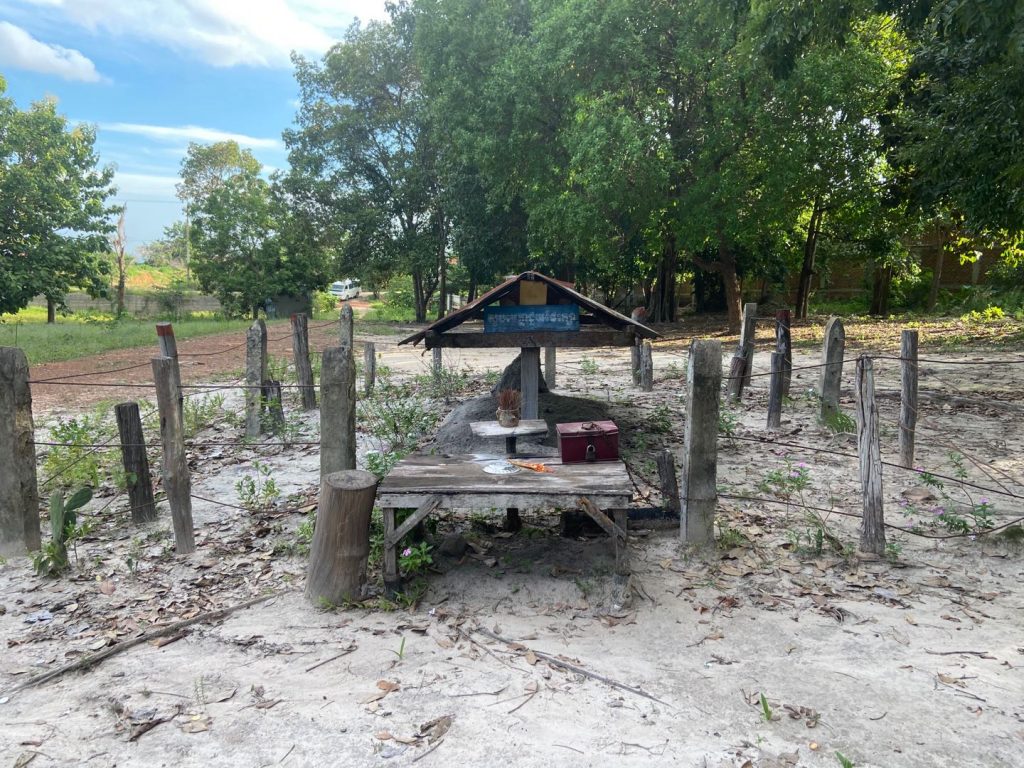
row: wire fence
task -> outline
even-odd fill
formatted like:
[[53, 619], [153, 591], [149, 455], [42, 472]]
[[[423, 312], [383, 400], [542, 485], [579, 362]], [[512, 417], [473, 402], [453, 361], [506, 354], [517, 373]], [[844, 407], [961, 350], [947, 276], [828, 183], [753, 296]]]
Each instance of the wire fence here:
[[[961, 368], [1002, 367], [1024, 364], [1024, 358], [1012, 354], [985, 359], [940, 359], [929, 357], [908, 357], [882, 350], [836, 361], [790, 365], [788, 374], [841, 366], [844, 372], [861, 359], [893, 363], [898, 370], [908, 363], [916, 364], [922, 382], [939, 385], [936, 389], [919, 389], [920, 402], [911, 410], [918, 419], [917, 431], [930, 433], [930, 440], [960, 454], [980, 478], [969, 478], [963, 473], [952, 474], [940, 468], [908, 467], [888, 459], [880, 462], [888, 470], [902, 472], [962, 489], [1014, 501], [1024, 500], [1024, 485], [1011, 472], [963, 452], [960, 445], [943, 437], [949, 430], [948, 424], [938, 423], [932, 411], [937, 403], [952, 399], [960, 406], [1015, 414], [1024, 413], [1024, 406], [1014, 401], [1010, 392], [978, 396], [977, 389], [932, 368], [949, 371]], [[853, 463], [860, 460], [858, 453], [819, 444], [815, 445], [783, 439], [776, 433], [752, 435], [729, 431], [719, 433], [720, 440], [778, 448], [799, 457], [833, 456]], [[155, 383], [132, 381], [81, 381], [104, 376], [112, 376], [152, 366], [147, 362], [96, 371], [30, 380], [31, 385], [49, 386], [154, 389]], [[147, 448], [146, 443], [122, 445], [116, 437], [106, 441], [86, 442], [36, 440], [35, 447], [87, 451], [52, 472], [38, 484], [43, 489], [97, 453], [128, 448]], [[633, 361], [627, 354], [611, 356], [605, 354], [595, 359], [558, 360], [558, 368], [586, 377], [609, 372], [632, 374]], [[184, 446], [192, 451], [205, 447], [268, 449], [321, 446], [321, 440], [277, 439], [270, 441], [189, 439]], [[179, 385], [182, 400], [218, 392], [264, 390], [265, 384], [196, 382]], [[962, 533], [939, 534], [913, 530], [895, 523], [886, 523], [886, 527], [923, 538], [950, 539], [994, 533], [1021, 522], [1024, 517], [1016, 516], [1010, 522]], [[671, 344], [684, 342], [693, 337], [682, 335], [657, 339], [654, 349], [660, 358], [679, 359], [689, 364], [689, 351], [666, 348]], [[718, 498], [753, 503], [793, 505], [789, 501], [757, 494], [720, 492]], [[631, 480], [638, 495], [648, 499], [653, 491], [644, 491], [640, 484], [647, 483], [656, 493], [659, 485], [628, 464]], [[178, 353], [178, 358], [197, 358], [221, 356], [245, 348], [246, 340], [214, 351]], [[778, 374], [769, 370], [750, 371], [739, 375], [723, 374], [723, 386], [737, 379], [762, 380]], [[836, 508], [804, 505], [807, 510], [859, 519], [861, 514]], [[882, 421], [899, 429], [902, 425], [901, 416], [879, 408]], [[280, 383], [281, 390], [320, 389], [320, 384]], [[195, 499], [242, 511], [247, 508], [193, 494]], [[893, 372], [887, 366], [877, 366], [875, 372], [881, 379]], [[310, 330], [337, 326], [337, 320], [308, 326]], [[277, 343], [293, 337], [290, 333], [268, 339], [268, 343]], [[143, 418], [151, 418], [158, 409], [152, 408]], [[878, 392], [883, 401], [893, 393]]]

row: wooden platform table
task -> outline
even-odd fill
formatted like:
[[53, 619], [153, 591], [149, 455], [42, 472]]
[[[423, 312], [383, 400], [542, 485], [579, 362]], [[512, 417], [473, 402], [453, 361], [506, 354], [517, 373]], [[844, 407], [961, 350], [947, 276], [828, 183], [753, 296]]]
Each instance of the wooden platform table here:
[[506, 454], [513, 457], [516, 452], [516, 439], [520, 436], [545, 436], [549, 430], [547, 422], [542, 419], [523, 419], [514, 427], [503, 427], [496, 421], [478, 421], [469, 423], [473, 435], [482, 438], [505, 438]]
[[[413, 455], [399, 462], [379, 485], [377, 502], [382, 508], [384, 523], [384, 582], [389, 594], [401, 589], [397, 547], [402, 538], [431, 513], [439, 509], [457, 509], [483, 511], [496, 509], [545, 510], [580, 507], [611, 536], [615, 549], [617, 573], [629, 572], [627, 544], [627, 512], [633, 488], [624, 463], [620, 460], [563, 465], [558, 458], [542, 457], [531, 459], [549, 466], [553, 472], [543, 473], [525, 469], [509, 476], [484, 472], [485, 465], [502, 460], [501, 456], [473, 454], [453, 456]], [[416, 509], [399, 527], [395, 525], [395, 509]], [[611, 520], [603, 510], [612, 512]]]

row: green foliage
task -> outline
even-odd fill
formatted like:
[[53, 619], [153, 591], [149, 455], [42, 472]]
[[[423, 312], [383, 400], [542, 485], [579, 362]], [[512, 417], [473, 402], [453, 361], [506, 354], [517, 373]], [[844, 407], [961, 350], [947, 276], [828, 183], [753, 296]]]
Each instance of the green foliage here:
[[774, 714], [767, 699], [763, 693], [759, 693], [759, 701], [761, 708], [761, 713], [765, 722], [771, 722], [774, 718]]
[[253, 474], [248, 474], [236, 481], [235, 488], [242, 506], [253, 512], [272, 506], [281, 496], [280, 490], [272, 476], [272, 468], [254, 459], [252, 464]]
[[759, 490], [773, 495], [783, 499], [789, 499], [796, 495], [800, 494], [810, 486], [811, 480], [809, 467], [806, 463], [800, 462], [795, 465], [790, 461], [786, 460], [785, 468], [781, 469], [769, 470], [759, 484]]
[[581, 374], [588, 377], [595, 376], [600, 372], [599, 365], [592, 359], [588, 357], [582, 357], [579, 363]]
[[92, 498], [92, 488], [85, 487], [80, 489], [66, 499], [62, 491], [56, 491], [51, 496], [49, 504], [49, 515], [51, 530], [51, 539], [45, 543], [41, 551], [33, 554], [33, 566], [38, 575], [56, 576], [69, 566], [67, 544], [71, 543], [75, 548], [77, 558], [77, 541], [89, 533], [92, 527], [87, 521], [79, 525], [76, 511], [86, 505]]
[[377, 383], [372, 394], [358, 402], [358, 423], [368, 433], [377, 452], [375, 461], [380, 461], [373, 471], [379, 474], [394, 457], [400, 458], [415, 449], [421, 439], [432, 431], [436, 425], [439, 415], [415, 385], [395, 383], [387, 373], [378, 369]]
[[215, 418], [221, 413], [225, 398], [224, 394], [215, 393], [208, 395], [203, 395], [186, 397], [183, 402], [183, 417], [184, 433], [186, 437], [193, 437], [204, 429], [214, 424]]
[[831, 432], [836, 435], [843, 434], [852, 434], [856, 432], [856, 423], [854, 419], [843, 411], [838, 410], [834, 412], [828, 413], [822, 421], [823, 425]]
[[298, 527], [296, 532], [297, 546], [299, 553], [305, 555], [309, 553], [310, 548], [315, 530], [317, 510], [314, 509], [309, 512], [304, 520]]
[[97, 450], [94, 446], [110, 441], [116, 451], [116, 444], [113, 440], [115, 432], [99, 411], [69, 419], [59, 418], [50, 431], [51, 441], [63, 444], [51, 447], [43, 462], [43, 470], [47, 477], [53, 478], [54, 487], [64, 489], [84, 485], [95, 488], [100, 486], [105, 478], [107, 465], [116, 460], [102, 450]]
[[120, 210], [106, 203], [112, 192], [113, 167], [99, 168], [95, 149], [95, 128], [85, 125], [70, 126], [66, 118], [57, 113], [55, 98], [36, 102], [28, 110], [19, 110], [13, 100], [4, 96], [5, 82], [0, 77], [0, 315], [18, 312], [40, 293], [60, 309], [64, 307], [64, 296], [73, 287], [81, 287], [94, 296], [106, 295], [110, 265], [105, 255], [110, 249], [107, 237], [114, 229], [111, 219]]
[[426, 542], [422, 542], [417, 545], [405, 547], [399, 554], [399, 565], [403, 575], [410, 576], [425, 572], [433, 563], [433, 559], [430, 554], [431, 546]]
[[835, 756], [841, 768], [855, 768], [853, 761], [846, 757], [840, 752], [836, 750]]
[[739, 426], [739, 419], [737, 415], [734, 411], [722, 407], [719, 411], [718, 428], [719, 433], [731, 438], [734, 436]]
[[971, 311], [961, 316], [961, 321], [967, 325], [981, 324], [1001, 321], [1005, 319], [1005, 314], [1002, 308], [998, 306], [988, 306], [984, 310], [978, 311]]
[[656, 407], [648, 414], [644, 420], [643, 425], [645, 431], [655, 434], [667, 434], [671, 432], [673, 427], [672, 412], [670, 408], [666, 405], [661, 405]]
[[927, 530], [942, 529], [953, 535], [971, 535], [988, 530], [994, 526], [995, 505], [985, 496], [975, 498], [968, 486], [960, 484], [969, 480], [965, 457], [954, 450], [947, 455], [956, 483], [952, 491], [940, 478], [920, 468], [916, 470], [922, 483], [937, 492], [939, 501], [924, 509], [906, 499], [901, 500], [900, 506], [905, 517], [911, 521], [911, 530]]
[[470, 378], [469, 373], [466, 369], [461, 370], [453, 363], [445, 362], [437, 372], [432, 369], [428, 372], [415, 377], [416, 385], [431, 398], [439, 399], [449, 402], [467, 390], [470, 385]]

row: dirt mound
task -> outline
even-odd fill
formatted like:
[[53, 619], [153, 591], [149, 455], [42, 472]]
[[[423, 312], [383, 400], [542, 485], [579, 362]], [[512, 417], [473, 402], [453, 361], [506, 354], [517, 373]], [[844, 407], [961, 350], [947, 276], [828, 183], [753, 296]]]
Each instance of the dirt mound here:
[[[486, 395], [463, 402], [452, 411], [439, 428], [433, 444], [438, 451], [450, 454], [487, 453], [504, 454], [504, 445], [502, 440], [478, 438], [473, 435], [470, 428], [470, 421], [495, 421], [496, 402], [492, 396]], [[539, 398], [540, 417], [548, 423], [549, 431], [545, 438], [527, 437], [518, 438], [518, 453], [541, 455], [555, 455], [557, 451], [555, 424], [565, 422], [575, 422], [591, 420], [601, 420], [609, 418], [606, 404], [592, 399], [572, 397], [550, 393], [542, 393]]]

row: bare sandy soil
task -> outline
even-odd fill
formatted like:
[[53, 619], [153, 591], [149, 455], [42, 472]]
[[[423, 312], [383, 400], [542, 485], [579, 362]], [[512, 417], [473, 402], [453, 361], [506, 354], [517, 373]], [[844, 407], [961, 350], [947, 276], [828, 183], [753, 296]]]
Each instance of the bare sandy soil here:
[[[890, 529], [891, 559], [856, 554], [859, 500], [855, 460], [813, 448], [853, 454], [853, 441], [816, 424], [816, 404], [802, 393], [815, 385], [817, 354], [801, 349], [781, 434], [764, 432], [767, 378], [757, 377], [742, 405], [728, 410], [733, 437], [720, 439], [720, 548], [704, 553], [683, 549], [671, 521], [631, 531], [633, 575], [625, 585], [615, 579], [609, 541], [599, 536], [561, 537], [557, 515], [526, 517], [524, 531], [508, 536], [475, 515], [443, 515], [437, 535], [457, 530], [474, 544], [474, 557], [438, 558], [419, 602], [385, 612], [379, 602], [326, 612], [303, 601], [305, 558], [292, 550], [296, 529], [315, 502], [318, 461], [316, 446], [228, 448], [214, 443], [239, 438], [236, 427], [208, 429], [193, 454], [194, 492], [219, 503], [195, 501], [197, 553], [174, 557], [168, 514], [144, 529], [132, 529], [120, 499], [97, 515], [98, 528], [78, 549], [79, 567], [58, 581], [34, 576], [27, 558], [0, 566], [0, 759], [10, 765], [173, 766], [481, 765], [840, 766], [839, 754], [859, 768], [917, 766], [1016, 768], [1024, 756], [1024, 563], [1020, 547], [997, 535], [930, 540]], [[950, 506], [991, 496], [998, 526], [1024, 514], [1024, 365], [954, 366], [948, 361], [1020, 360], [1006, 351], [946, 355], [923, 344], [922, 378], [919, 465], [947, 475], [955, 471], [950, 452], [963, 454], [969, 480], [1001, 495], [946, 483], [947, 500], [912, 472], [885, 468], [886, 520], [899, 527], [932, 514], [930, 504]], [[685, 351], [682, 340], [656, 348], [656, 391], [642, 394], [629, 385], [626, 351], [561, 354], [558, 394], [599, 399], [621, 425], [628, 458], [638, 473], [637, 506], [658, 505], [650, 459], [663, 445], [679, 451], [685, 419], [682, 391]], [[169, 624], [267, 594], [275, 597], [126, 650], [88, 669], [16, 693], [11, 690], [29, 679]], [[266, 464], [290, 501], [255, 513], [220, 505], [239, 504], [234, 482], [251, 472], [254, 458]], [[877, 361], [884, 459], [895, 458], [898, 362]], [[809, 486], [781, 504], [725, 497], [779, 498], [761, 486], [770, 472], [788, 473], [804, 468]], [[464, 353], [449, 362], [480, 374], [509, 362], [509, 352]], [[423, 370], [420, 352], [383, 348], [383, 360], [400, 378]], [[900, 503], [932, 494], [909, 518]], [[759, 354], [754, 372], [765, 371], [768, 356]], [[808, 507], [834, 509], [814, 520]], [[315, 440], [315, 413], [304, 429]]]

